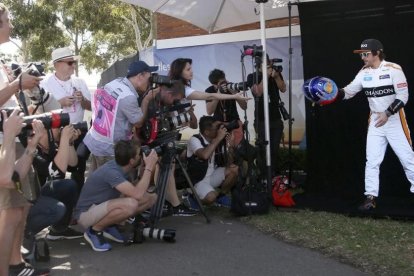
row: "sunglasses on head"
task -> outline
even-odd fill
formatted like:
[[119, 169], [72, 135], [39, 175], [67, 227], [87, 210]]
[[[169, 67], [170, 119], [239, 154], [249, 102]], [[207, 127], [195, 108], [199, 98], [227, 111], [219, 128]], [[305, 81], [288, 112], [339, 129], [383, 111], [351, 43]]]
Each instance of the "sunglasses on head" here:
[[360, 56], [363, 58], [365, 58], [369, 56], [370, 53], [371, 55], [371, 52], [362, 52], [364, 53], [360, 53]]
[[71, 66], [75, 64], [76, 66], [77, 62], [78, 61], [58, 61], [61, 62], [65, 63], [70, 66]]

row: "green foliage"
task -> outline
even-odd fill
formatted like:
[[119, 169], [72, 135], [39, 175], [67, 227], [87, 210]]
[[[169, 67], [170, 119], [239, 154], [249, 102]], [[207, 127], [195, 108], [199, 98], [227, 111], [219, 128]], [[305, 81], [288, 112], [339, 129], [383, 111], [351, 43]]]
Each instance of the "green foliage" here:
[[35, 1], [21, 0], [5, 0], [5, 5], [9, 7], [13, 18], [14, 31], [12, 36], [23, 41], [23, 54], [26, 60], [49, 61], [52, 50], [59, 47], [69, 46], [75, 49], [75, 53], [82, 56], [82, 62], [87, 70], [98, 69], [104, 69], [117, 58], [134, 53], [143, 47], [141, 42], [151, 38], [151, 12], [116, 0], [96, 0], [92, 1], [86, 0], [39, 0]]

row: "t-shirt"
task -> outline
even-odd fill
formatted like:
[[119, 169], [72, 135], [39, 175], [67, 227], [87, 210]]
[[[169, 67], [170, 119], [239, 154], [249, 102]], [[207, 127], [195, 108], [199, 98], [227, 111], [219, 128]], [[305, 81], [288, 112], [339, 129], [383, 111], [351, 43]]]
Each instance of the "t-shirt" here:
[[90, 151], [96, 156], [114, 156], [114, 152], [113, 145], [117, 142], [121, 140], [129, 140], [131, 135], [132, 126], [140, 120], [142, 116], [142, 111], [138, 104], [138, 96], [135, 89], [127, 78], [122, 78], [120, 79], [116, 79], [104, 86], [105, 91], [109, 85], [110, 86], [112, 82], [121, 81], [128, 86], [130, 91], [126, 91], [131, 94], [119, 100], [118, 105], [118, 109], [116, 113], [115, 119], [114, 138], [112, 143], [105, 143], [93, 138], [91, 134], [92, 129], [88, 132], [83, 141]]
[[[187, 145], [187, 156], [188, 158], [194, 155], [197, 150], [200, 149], [204, 148], [201, 142], [197, 137], [193, 136], [192, 136], [188, 142]], [[209, 160], [208, 167], [206, 174], [206, 176], [207, 176], [211, 175], [214, 171], [215, 167], [215, 156], [214, 151], [213, 153]], [[204, 141], [205, 146], [206, 145], [210, 144], [209, 143], [204, 137], [201, 133], [200, 135]]]
[[74, 214], [75, 219], [79, 219], [80, 214], [86, 211], [93, 205], [97, 205], [112, 199], [120, 198], [121, 193], [115, 188], [120, 184], [128, 180], [128, 176], [122, 169], [122, 167], [117, 164], [115, 160], [111, 160], [106, 163], [100, 167], [89, 176], [86, 181], [82, 189], [77, 205], [75, 209]]
[[[279, 90], [277, 86], [276, 81], [272, 78], [268, 78], [268, 84], [269, 114], [269, 119], [272, 124], [277, 119], [281, 119], [281, 115], [278, 107], [280, 95], [279, 94]], [[264, 107], [263, 96], [258, 97], [253, 94], [255, 98], [258, 98], [258, 102], [256, 104], [255, 109], [255, 118], [257, 121], [256, 115], [258, 110], [258, 118], [260, 122], [264, 122]], [[262, 80], [262, 73], [258, 73], [258, 81], [256, 82], [256, 73], [252, 73], [247, 76], [247, 82], [249, 87], [252, 87], [256, 83], [260, 83]]]
[[[216, 109], [213, 116], [216, 120], [224, 122], [230, 122], [234, 120], [239, 120], [239, 115], [237, 110], [236, 101], [237, 100], [223, 100], [218, 102]], [[215, 87], [212, 85], [205, 90], [205, 92], [210, 93], [217, 93]], [[208, 100], [207, 102], [211, 101], [212, 100]]]
[[190, 87], [191, 86], [186, 85], [185, 88], [185, 96], [186, 98], [190, 95], [196, 90]]
[[[70, 80], [64, 81], [57, 78], [55, 74], [52, 74], [45, 77], [45, 79], [41, 81], [40, 86], [53, 95], [55, 99], [59, 101], [61, 99], [68, 96], [72, 96], [74, 93], [74, 91], [81, 91], [84, 97], [90, 101], [91, 99], [91, 95], [87, 86], [84, 80], [75, 76], [71, 76]], [[81, 102], [77, 101], [70, 107], [63, 107], [63, 112], [68, 113], [70, 117], [70, 123], [77, 123], [83, 121], [84, 117], [84, 110], [81, 105]]]
[[[6, 71], [3, 66], [0, 66], [0, 90], [4, 88], [9, 84], [9, 80], [8, 75]], [[2, 110], [4, 108], [13, 108], [18, 107], [18, 105], [16, 97], [13, 95], [12, 95], [5, 104], [1, 106]], [[3, 132], [0, 132], [0, 145], [3, 144]]]

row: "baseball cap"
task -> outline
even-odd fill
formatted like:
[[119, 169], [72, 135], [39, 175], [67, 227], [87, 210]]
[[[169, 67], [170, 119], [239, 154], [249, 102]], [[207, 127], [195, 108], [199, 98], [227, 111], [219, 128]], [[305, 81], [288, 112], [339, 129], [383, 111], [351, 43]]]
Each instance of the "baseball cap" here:
[[75, 60], [79, 60], [80, 57], [75, 55], [73, 51], [68, 47], [63, 47], [65, 48], [58, 48], [52, 51], [52, 63], [54, 63], [60, 60], [67, 58], [72, 58]]
[[376, 51], [383, 50], [383, 45], [379, 40], [373, 39], [365, 39], [365, 40], [361, 42], [361, 49], [355, 50], [354, 49], [353, 53], [360, 53], [370, 51]]
[[146, 63], [143, 61], [135, 61], [131, 63], [128, 68], [127, 75], [128, 78], [134, 76], [138, 75], [139, 73], [146, 72], [154, 72], [158, 70], [158, 66], [150, 66]]

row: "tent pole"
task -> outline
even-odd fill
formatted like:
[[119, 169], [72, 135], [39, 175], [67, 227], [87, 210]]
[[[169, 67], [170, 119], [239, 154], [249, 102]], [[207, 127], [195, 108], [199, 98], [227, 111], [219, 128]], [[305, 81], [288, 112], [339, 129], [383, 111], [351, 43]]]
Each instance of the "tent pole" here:
[[266, 38], [266, 30], [264, 14], [264, 4], [269, 0], [256, 0], [256, 2], [260, 4], [260, 16], [261, 38], [261, 43], [263, 47], [262, 64], [263, 88], [264, 115], [265, 123], [265, 135], [266, 157], [266, 169], [267, 175], [266, 173], [267, 186], [268, 192], [271, 193], [272, 185], [271, 180], [272, 176], [271, 167], [270, 144], [269, 119], [269, 107], [268, 88], [267, 65], [267, 61]]

